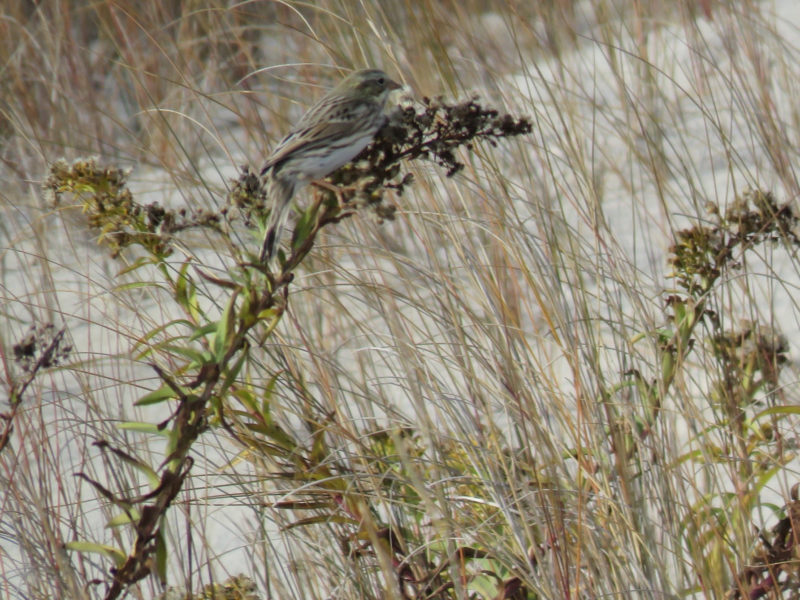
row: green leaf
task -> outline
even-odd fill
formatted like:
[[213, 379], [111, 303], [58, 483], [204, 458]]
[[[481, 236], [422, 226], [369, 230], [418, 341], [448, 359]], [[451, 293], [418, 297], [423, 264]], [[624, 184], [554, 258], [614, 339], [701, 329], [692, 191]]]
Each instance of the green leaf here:
[[170, 387], [165, 384], [159, 388], [147, 394], [135, 402], [135, 406], [144, 406], [157, 404], [176, 397], [175, 391]]
[[299, 527], [303, 527], [311, 525], [336, 523], [340, 524], [351, 525], [355, 523], [354, 519], [350, 517], [339, 515], [327, 514], [305, 518], [289, 524], [285, 529], [288, 530]]
[[236, 315], [235, 306], [239, 293], [238, 289], [231, 296], [219, 320], [212, 347], [214, 352], [216, 362], [222, 362], [230, 346], [235, 335], [235, 323]]
[[116, 454], [125, 462], [143, 474], [147, 478], [150, 488], [154, 490], [160, 485], [160, 478], [153, 468], [141, 461], [130, 456], [127, 456], [121, 453]]
[[146, 281], [144, 282], [133, 282], [122, 284], [115, 286], [114, 291], [117, 292], [121, 292], [130, 290], [134, 290], [142, 288], [153, 288], [164, 289], [164, 286], [153, 283], [153, 282]]
[[66, 549], [86, 553], [93, 553], [100, 554], [112, 560], [119, 569], [125, 562], [127, 557], [123, 551], [117, 548], [111, 546], [85, 541], [72, 541], [65, 544]]
[[[163, 331], [176, 326], [185, 326], [191, 329], [195, 327], [194, 323], [186, 319], [175, 319], [157, 327], [147, 332], [144, 336], [137, 340], [133, 350], [137, 350], [140, 346], [145, 345], [145, 349], [138, 355], [136, 356], [137, 360], [142, 360], [154, 352], [163, 342], [151, 345], [144, 344], [153, 338]], [[183, 335], [178, 339], [184, 339]], [[174, 337], [170, 339], [176, 339]]]
[[117, 449], [112, 448], [110, 449], [118, 459], [142, 473], [147, 477], [151, 487], [153, 489], [157, 488], [160, 484], [160, 478], [150, 466], [127, 452]]
[[136, 521], [140, 518], [140, 513], [131, 507], [130, 512], [125, 512], [121, 513], [109, 520], [105, 527], [110, 528], [115, 528], [120, 526], [129, 524]]
[[262, 335], [265, 340], [272, 332], [276, 327], [280, 321], [284, 311], [278, 308], [270, 308], [259, 312], [257, 316], [259, 320], [267, 321], [264, 331]]
[[168, 559], [167, 546], [160, 526], [156, 533], [155, 539], [156, 547], [156, 571], [162, 585], [166, 583], [167, 579], [166, 573], [167, 569], [167, 557]]
[[187, 259], [181, 268], [175, 286], [175, 298], [179, 305], [185, 309], [192, 317], [199, 321], [200, 312], [196, 294], [196, 286], [192, 280], [188, 277], [188, 269], [191, 261]]
[[[118, 277], [134, 271], [144, 266], [151, 265], [155, 262], [148, 256], [142, 256], [137, 259], [131, 264], [122, 269], [118, 273]], [[123, 286], [119, 286], [115, 289], [118, 291], [125, 288], [125, 286], [131, 284], [123, 284]], [[155, 285], [151, 283], [150, 285]]]
[[262, 416], [267, 422], [272, 423], [271, 413], [270, 415], [272, 398], [279, 378], [283, 371], [278, 371], [270, 377], [269, 381], [265, 384], [264, 394], [262, 402], [261, 411]]
[[211, 357], [208, 352], [199, 351], [189, 347], [171, 344], [162, 346], [163, 350], [189, 359], [198, 365], [202, 365], [208, 362]]
[[157, 424], [142, 422], [125, 422], [117, 424], [117, 428], [122, 430], [135, 432], [149, 434], [155, 434], [163, 436], [166, 435], [163, 430], [159, 428]]
[[233, 394], [234, 398], [235, 397], [250, 410], [256, 414], [258, 410], [255, 399], [255, 395], [248, 389], [237, 389]]
[[273, 456], [286, 456], [287, 453], [293, 453], [297, 452], [298, 446], [294, 439], [288, 434], [278, 425], [270, 423], [264, 423], [250, 422], [245, 424], [248, 430], [258, 433], [269, 441], [270, 445], [261, 447], [261, 451]]
[[800, 414], [800, 406], [784, 405], [786, 406], [777, 406], [771, 407], [757, 414], [753, 420], [757, 421], [764, 417], [775, 415], [796, 415]]
[[194, 341], [203, 337], [209, 334], [215, 333], [218, 327], [218, 323], [209, 323], [203, 326], [195, 328], [193, 332], [188, 339], [188, 341]]
[[317, 210], [312, 206], [303, 213], [298, 222], [295, 228], [292, 240], [292, 249], [295, 249], [303, 245], [306, 240], [313, 230], [317, 217]]
[[239, 357], [233, 367], [224, 371], [225, 377], [219, 393], [220, 395], [224, 395], [236, 379], [238, 376], [249, 354], [247, 346], [241, 351], [240, 357]]
[[784, 464], [776, 464], [759, 475], [756, 481], [755, 490], [756, 493], [761, 493], [767, 484], [773, 479], [776, 474], [783, 472], [784, 468]]

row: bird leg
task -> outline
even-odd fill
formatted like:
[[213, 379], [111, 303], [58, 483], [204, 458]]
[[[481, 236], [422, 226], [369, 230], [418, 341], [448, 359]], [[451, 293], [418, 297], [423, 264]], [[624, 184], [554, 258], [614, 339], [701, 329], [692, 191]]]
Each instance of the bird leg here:
[[344, 189], [346, 189], [330, 183], [324, 180], [314, 180], [309, 182], [314, 186], [320, 189], [328, 191], [334, 194], [337, 199], [338, 203], [340, 207], [346, 203], [343, 194]]

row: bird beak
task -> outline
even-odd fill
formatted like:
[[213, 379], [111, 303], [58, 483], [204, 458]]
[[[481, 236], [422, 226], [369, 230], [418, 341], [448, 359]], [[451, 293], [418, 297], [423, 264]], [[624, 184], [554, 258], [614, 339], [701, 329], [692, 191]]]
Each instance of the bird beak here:
[[389, 91], [400, 89], [403, 87], [402, 85], [397, 83], [394, 81], [389, 79], [386, 84], [386, 88], [387, 87]]

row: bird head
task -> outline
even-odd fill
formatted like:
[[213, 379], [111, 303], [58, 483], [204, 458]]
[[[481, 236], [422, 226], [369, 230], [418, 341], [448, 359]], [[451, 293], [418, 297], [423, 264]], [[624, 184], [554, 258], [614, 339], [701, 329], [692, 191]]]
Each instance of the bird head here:
[[354, 96], [366, 99], [374, 99], [379, 102], [383, 102], [391, 91], [401, 88], [402, 86], [391, 79], [385, 72], [375, 69], [366, 69], [353, 72], [342, 81], [336, 88], [341, 92], [345, 92]]

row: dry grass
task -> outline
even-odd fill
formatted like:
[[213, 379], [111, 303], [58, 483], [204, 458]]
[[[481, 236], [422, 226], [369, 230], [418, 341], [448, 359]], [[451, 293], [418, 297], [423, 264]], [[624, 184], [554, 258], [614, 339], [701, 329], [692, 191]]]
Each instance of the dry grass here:
[[[796, 246], [788, 230], [778, 229], [774, 240], [744, 239], [710, 285], [681, 286], [673, 272], [699, 278], [694, 268], [670, 263], [670, 247], [686, 227], [711, 225], [750, 187], [771, 191], [780, 205], [798, 197], [797, 31], [762, 3], [710, 4], [686, 1], [665, 10], [662, 2], [449, 2], [193, 3], [48, 2], [6, 1], [0, 12], [0, 249], [4, 380], [9, 394], [26, 377], [13, 352], [32, 324], [63, 326], [73, 351], [60, 366], [39, 373], [21, 399], [8, 444], [0, 453], [0, 596], [20, 598], [103, 597], [112, 562], [99, 554], [64, 551], [64, 543], [83, 539], [128, 549], [133, 542], [129, 529], [103, 527], [121, 511], [75, 474], [79, 472], [122, 495], [148, 491], [144, 472], [91, 444], [100, 438], [155, 468], [164, 460], [164, 439], [116, 427], [122, 421], [161, 422], [170, 415], [166, 404], [135, 408], [133, 402], [162, 383], [148, 363], [188, 379], [184, 358], [162, 351], [167, 339], [186, 341], [189, 319], [165, 283], [187, 258], [219, 278], [234, 268], [229, 248], [259, 244], [244, 227], [230, 230], [228, 247], [210, 232], [184, 236], [180, 252], [158, 268], [125, 270], [137, 252], [112, 259], [77, 210], [48, 203], [39, 187], [53, 161], [96, 155], [104, 165], [134, 167], [130, 184], [137, 201], [216, 211], [239, 164], [257, 164], [297, 115], [345, 68], [377, 64], [408, 84], [416, 96], [481, 97], [484, 104], [531, 118], [533, 133], [463, 153], [466, 169], [450, 180], [428, 162], [407, 165], [417, 178], [393, 221], [379, 224], [365, 211], [324, 232], [291, 283], [287, 312], [272, 336], [258, 329], [239, 386], [267, 404], [277, 429], [253, 432], [252, 414], [226, 397], [239, 444], [223, 427], [212, 427], [191, 448], [196, 463], [166, 522], [170, 585], [193, 590], [242, 572], [255, 581], [263, 598], [401, 598], [401, 589], [432, 598], [721, 597], [730, 589], [754, 590], [735, 577], [751, 559], [756, 529], [773, 525], [795, 479], [796, 334], [800, 324]], [[208, 314], [220, 314], [231, 293], [197, 277], [197, 301]], [[152, 598], [163, 591], [154, 575], [128, 590], [134, 598]], [[766, 211], [763, 231], [778, 218]]]

